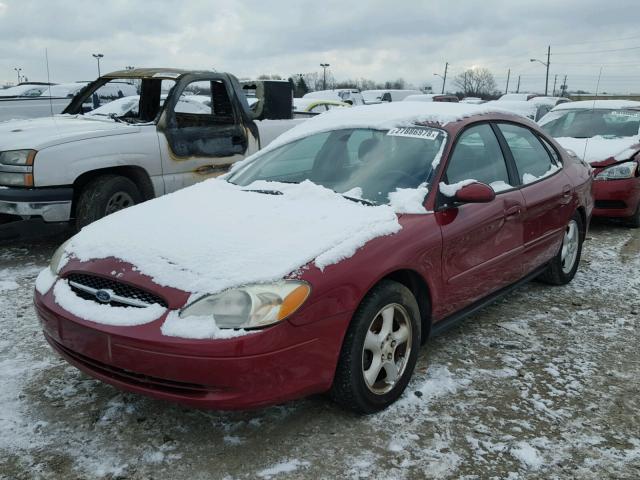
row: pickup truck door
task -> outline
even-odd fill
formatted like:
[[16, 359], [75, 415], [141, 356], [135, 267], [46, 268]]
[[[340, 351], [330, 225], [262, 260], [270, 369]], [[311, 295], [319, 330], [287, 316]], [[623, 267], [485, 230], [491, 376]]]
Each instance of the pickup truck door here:
[[168, 96], [163, 114], [158, 126], [160, 149], [166, 192], [171, 192], [209, 178], [225, 173], [231, 164], [256, 151], [258, 146], [257, 130], [246, 123], [242, 110], [235, 92], [228, 78], [219, 74], [186, 75], [175, 86]]

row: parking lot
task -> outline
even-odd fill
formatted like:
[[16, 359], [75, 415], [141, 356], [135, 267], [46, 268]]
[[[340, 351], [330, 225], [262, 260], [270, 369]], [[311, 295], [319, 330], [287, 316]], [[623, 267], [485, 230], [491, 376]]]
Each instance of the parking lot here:
[[590, 229], [580, 270], [573, 282], [562, 288], [532, 283], [468, 319], [464, 324], [433, 340], [422, 350], [414, 378], [401, 400], [382, 413], [362, 417], [345, 412], [321, 396], [257, 411], [217, 412], [188, 409], [120, 391], [85, 376], [58, 358], [42, 338], [32, 304], [33, 281], [61, 239], [3, 246], [0, 252], [0, 405], [0, 479], [60, 478], [195, 479], [228, 478], [640, 478], [640, 421], [637, 415], [640, 380], [640, 298], [640, 231], [598, 222]]

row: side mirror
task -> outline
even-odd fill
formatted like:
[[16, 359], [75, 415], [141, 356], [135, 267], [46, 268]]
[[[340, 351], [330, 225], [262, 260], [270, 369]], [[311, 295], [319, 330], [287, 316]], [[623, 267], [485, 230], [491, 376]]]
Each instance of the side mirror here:
[[455, 200], [462, 203], [487, 203], [493, 201], [495, 198], [495, 191], [488, 185], [478, 182], [473, 182], [462, 187], [455, 193]]

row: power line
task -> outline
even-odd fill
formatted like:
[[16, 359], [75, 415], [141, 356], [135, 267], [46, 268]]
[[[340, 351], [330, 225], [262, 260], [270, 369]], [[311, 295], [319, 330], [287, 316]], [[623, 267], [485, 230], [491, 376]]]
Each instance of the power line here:
[[579, 52], [559, 52], [561, 53], [554, 52], [553, 56], [554, 55], [573, 55], [584, 54], [603, 53], [623, 51], [634, 50], [640, 49], [640, 45], [635, 47], [630, 47], [617, 49], [595, 50]]
[[635, 35], [635, 36], [620, 38], [613, 38], [606, 40], [596, 40], [581, 42], [572, 43], [568, 43], [560, 42], [564, 45], [562, 46], [567, 46], [584, 45], [589, 44], [604, 43], [624, 41], [628, 40], [639, 39], [640, 35]]

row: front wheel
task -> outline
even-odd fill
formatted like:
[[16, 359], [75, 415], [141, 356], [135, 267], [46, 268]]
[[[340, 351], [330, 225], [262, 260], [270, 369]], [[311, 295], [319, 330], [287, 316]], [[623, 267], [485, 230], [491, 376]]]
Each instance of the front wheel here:
[[562, 244], [558, 253], [553, 259], [540, 277], [541, 280], [552, 285], [563, 285], [568, 283], [574, 278], [580, 261], [583, 242], [582, 227], [582, 220], [579, 213], [575, 212], [565, 228]]
[[628, 218], [626, 223], [628, 227], [635, 228], [640, 228], [640, 201], [633, 216]]
[[110, 214], [141, 202], [143, 198], [135, 183], [123, 176], [109, 174], [96, 177], [86, 184], [79, 195], [76, 210], [76, 226], [78, 230], [95, 221]]
[[385, 280], [372, 289], [364, 299], [355, 313], [344, 340], [331, 393], [334, 400], [343, 406], [359, 413], [371, 413], [384, 409], [400, 397], [411, 377], [416, 363], [420, 342], [420, 314], [416, 300], [410, 290], [397, 282]]

